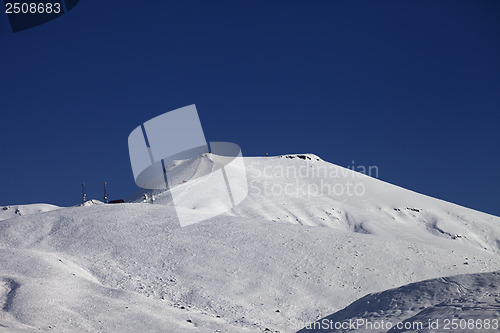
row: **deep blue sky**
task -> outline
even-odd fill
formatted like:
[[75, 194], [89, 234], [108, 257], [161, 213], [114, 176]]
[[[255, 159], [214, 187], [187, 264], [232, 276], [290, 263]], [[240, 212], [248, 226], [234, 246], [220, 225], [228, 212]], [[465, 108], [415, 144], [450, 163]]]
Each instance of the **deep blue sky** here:
[[380, 179], [422, 193], [500, 216], [500, 153], [500, 1], [336, 1], [332, 0], [198, 1], [113, 1], [82, 0], [72, 11], [46, 24], [18, 33], [0, 35], [0, 205], [42, 202], [64, 205], [79, 204], [81, 181], [86, 182], [89, 197], [102, 199], [102, 181], [108, 181], [110, 198], [125, 198], [136, 190], [129, 162], [127, 139], [129, 133], [142, 122], [167, 111], [195, 103], [208, 141], [235, 141], [247, 156], [311, 152], [337, 165], [378, 165]]

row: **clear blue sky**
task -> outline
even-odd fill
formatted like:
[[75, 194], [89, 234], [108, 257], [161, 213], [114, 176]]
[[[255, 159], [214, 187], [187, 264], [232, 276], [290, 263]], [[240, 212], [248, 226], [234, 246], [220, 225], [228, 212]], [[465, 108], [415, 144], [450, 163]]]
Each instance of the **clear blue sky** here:
[[422, 193], [500, 216], [500, 1], [337, 1], [333, 0], [197, 1], [113, 1], [82, 0], [72, 11], [46, 24], [21, 32], [0, 35], [0, 205], [46, 202], [61, 205], [74, 205], [80, 202], [80, 182], [85, 181], [89, 197], [102, 199], [102, 181], [108, 181], [110, 198], [124, 198], [136, 191], [129, 160], [127, 142], [128, 134], [141, 123], [164, 112], [195, 103], [208, 141], [235, 141], [247, 156], [311, 152], [337, 165], [378, 165], [380, 179]]

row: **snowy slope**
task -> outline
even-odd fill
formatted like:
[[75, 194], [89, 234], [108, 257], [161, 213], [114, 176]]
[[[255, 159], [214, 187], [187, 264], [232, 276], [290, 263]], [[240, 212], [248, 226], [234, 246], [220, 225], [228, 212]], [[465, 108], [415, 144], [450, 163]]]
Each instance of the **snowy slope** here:
[[[69, 208], [28, 216], [17, 216], [0, 222], [0, 322], [0, 331], [9, 331], [118, 332], [259, 332], [266, 331], [295, 332], [297, 322], [311, 322], [337, 312], [363, 296], [415, 282], [438, 277], [500, 270], [498, 241], [500, 218], [474, 211], [409, 191], [325, 162], [312, 155], [305, 155], [311, 159], [295, 157], [245, 158], [250, 192], [246, 200], [232, 212], [181, 229], [168, 193], [160, 194], [154, 204], [95, 205]], [[321, 184], [321, 180], [343, 185], [350, 181], [363, 184], [366, 193], [359, 195], [314, 193], [309, 197], [302, 194], [266, 192], [266, 188], [293, 188], [287, 184]], [[194, 176], [199, 170], [193, 165], [210, 168], [210, 155], [195, 163], [190, 163], [185, 175], [180, 168], [177, 173], [183, 181], [173, 190], [185, 191], [191, 181], [204, 181]], [[277, 174], [281, 168], [296, 169], [305, 166], [314, 170], [313, 162], [324, 167], [331, 173], [317, 177], [287, 177]], [[203, 199], [195, 196], [200, 208], [209, 209]]]
[[58, 209], [61, 207], [49, 204], [28, 204], [26, 205], [20, 205], [6, 206], [0, 207], [0, 221], [11, 218], [16, 216], [37, 214], [41, 212], [45, 212]]
[[498, 331], [500, 327], [500, 271], [491, 273], [469, 274], [433, 279], [414, 283], [382, 292], [368, 295], [360, 299], [339, 312], [324, 318], [314, 323], [307, 323], [301, 333], [326, 332], [407, 332], [452, 331], [469, 332]]
[[[435, 236], [443, 240], [450, 240], [500, 254], [500, 218], [410, 191], [351, 170], [324, 161], [312, 154], [245, 158], [249, 187], [249, 197], [233, 211], [231, 215], [313, 226], [320, 226], [350, 231], [380, 235], [391, 234], [413, 241], [417, 237]], [[207, 199], [203, 197], [193, 199], [193, 207], [206, 208]], [[189, 191], [189, 181], [174, 188], [175, 192]], [[165, 199], [158, 195], [158, 203], [171, 204], [171, 196], [165, 192]], [[210, 154], [199, 163], [206, 170]], [[194, 172], [190, 169], [188, 174], [184, 175], [183, 179], [190, 180], [189, 174]], [[194, 179], [197, 183], [203, 179]]]

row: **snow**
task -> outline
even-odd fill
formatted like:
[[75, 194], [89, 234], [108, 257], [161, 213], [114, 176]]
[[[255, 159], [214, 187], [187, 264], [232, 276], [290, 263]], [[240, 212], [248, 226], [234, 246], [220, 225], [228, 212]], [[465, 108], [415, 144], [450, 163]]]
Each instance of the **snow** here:
[[[326, 332], [330, 331], [341, 332], [374, 332], [374, 325], [383, 325], [389, 332], [417, 332], [433, 329], [444, 331], [498, 331], [494, 328], [500, 320], [499, 304], [500, 290], [500, 272], [489, 272], [491, 273], [467, 274], [451, 277], [432, 279], [410, 284], [378, 293], [368, 295], [358, 300], [339, 312], [326, 317], [314, 323], [308, 323], [301, 333]], [[345, 329], [335, 329], [335, 322], [338, 328], [343, 322]], [[453, 329], [453, 325], [457, 325], [458, 329]]]
[[[157, 193], [155, 203], [97, 204], [65, 208], [28, 215], [8, 215], [0, 225], [0, 331], [13, 332], [55, 331], [68, 332], [259, 332], [265, 331], [296, 332], [309, 323], [322, 318], [364, 318], [370, 320], [391, 318], [400, 321], [431, 316], [443, 319], [444, 303], [450, 309], [457, 304], [491, 304], [495, 310], [485, 313], [498, 316], [498, 292], [499, 274], [490, 272], [500, 270], [500, 218], [416, 193], [326, 162], [311, 153], [273, 157], [245, 158], [249, 189], [248, 197], [234, 209], [222, 215], [185, 227], [180, 227], [170, 193]], [[174, 170], [180, 181], [173, 190], [188, 195], [191, 182], [201, 182], [200, 169], [209, 170], [211, 157], [208, 153], [199, 160], [187, 163], [175, 162], [180, 169]], [[210, 206], [203, 196], [192, 195], [193, 209], [208, 213]], [[457, 292], [453, 281], [462, 284], [464, 293]], [[345, 192], [329, 192], [333, 183]], [[352, 192], [357, 185], [364, 192]]]
[[92, 200], [88, 200], [83, 203], [77, 206], [85, 206], [100, 205], [104, 204], [104, 202], [94, 199], [90, 199]]
[[42, 212], [44, 212], [59, 209], [60, 207], [54, 205], [48, 204], [29, 204], [25, 205], [18, 205], [6, 206], [0, 207], [0, 221], [11, 218], [16, 216], [36, 214]]

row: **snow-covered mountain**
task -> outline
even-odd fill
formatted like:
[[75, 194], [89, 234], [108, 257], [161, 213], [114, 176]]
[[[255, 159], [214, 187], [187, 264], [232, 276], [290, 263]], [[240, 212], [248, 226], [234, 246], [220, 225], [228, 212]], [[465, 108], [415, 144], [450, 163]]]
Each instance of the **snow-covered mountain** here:
[[[10, 217], [0, 222], [0, 331], [13, 332], [57, 331], [64, 332], [295, 332], [320, 318], [355, 318], [404, 320], [434, 313], [437, 305], [458, 297], [454, 288], [445, 288], [442, 281], [464, 281], [472, 303], [479, 303], [489, 292], [490, 318], [498, 317], [498, 273], [489, 273], [500, 269], [500, 218], [416, 193], [329, 163], [312, 154], [245, 158], [249, 194], [246, 199], [233, 210], [200, 223], [180, 228], [169, 192], [157, 193], [154, 203], [135, 203], [64, 208], [32, 215]], [[188, 195], [193, 182], [204, 182], [198, 175], [212, 168], [210, 153], [193, 160], [178, 164], [175, 173], [178, 185], [171, 190]], [[210, 212], [210, 199], [192, 194], [192, 208], [201, 212]], [[438, 278], [459, 275], [466, 276], [445, 280]], [[435, 278], [436, 283], [418, 282]]]
[[53, 210], [59, 209], [60, 207], [54, 205], [48, 204], [29, 204], [27, 205], [20, 205], [6, 206], [0, 207], [0, 221], [11, 218], [17, 216], [30, 215]]

